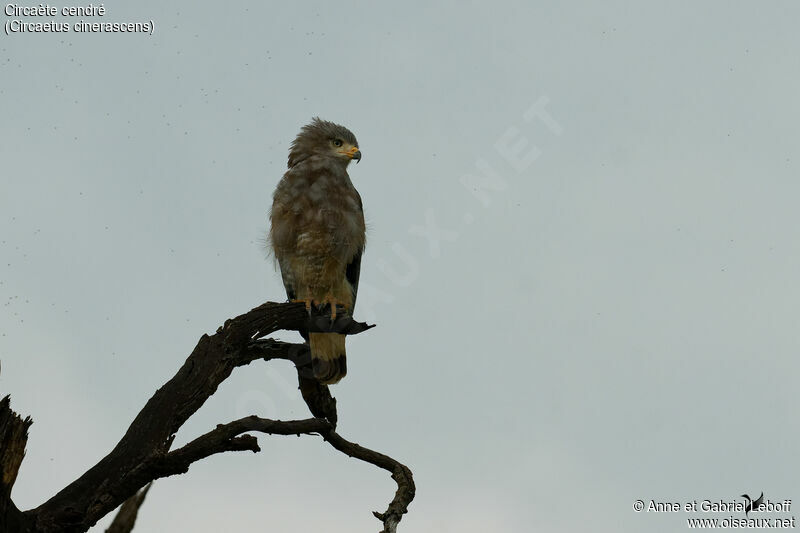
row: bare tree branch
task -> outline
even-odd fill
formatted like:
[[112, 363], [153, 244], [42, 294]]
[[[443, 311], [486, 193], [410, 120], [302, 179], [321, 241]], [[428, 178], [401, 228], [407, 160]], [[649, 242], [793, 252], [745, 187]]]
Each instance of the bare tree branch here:
[[376, 517], [384, 523], [384, 529], [382, 533], [395, 533], [397, 525], [414, 497], [416, 490], [411, 470], [403, 464], [388, 456], [363, 447], [355, 443], [351, 443], [332, 430], [322, 434], [326, 440], [336, 449], [350, 456], [372, 464], [390, 472], [398, 487], [395, 496], [384, 513], [372, 512]]
[[[269, 434], [320, 434], [337, 450], [390, 471], [398, 484], [397, 494], [385, 513], [374, 513], [384, 524], [384, 532], [393, 532], [414, 496], [414, 485], [410, 470], [395, 460], [347, 441], [334, 432], [337, 420], [336, 402], [326, 385], [319, 384], [313, 377], [308, 346], [260, 338], [278, 330], [289, 330], [356, 334], [373, 327], [353, 320], [342, 307], [337, 308], [337, 319], [332, 321], [325, 311], [315, 310], [310, 317], [302, 303], [279, 304], [269, 302], [224, 323], [214, 335], [203, 335], [176, 375], [157, 391], [136, 417], [123, 437], [111, 452], [87, 472], [37, 508], [20, 513], [10, 500], [10, 489], [23, 456], [29, 418], [24, 423], [9, 409], [7, 400], [0, 404], [0, 439], [13, 432], [15, 445], [4, 446], [0, 458], [3, 469], [3, 484], [0, 488], [0, 517], [5, 525], [0, 531], [51, 532], [77, 533], [86, 531], [101, 518], [124, 502], [129, 506], [121, 508], [117, 518], [124, 514], [135, 516], [146, 491], [137, 495], [137, 491], [155, 479], [188, 471], [192, 463], [214, 454], [229, 451], [260, 451], [256, 438], [246, 432], [259, 432]], [[300, 390], [315, 419], [288, 421], [270, 420], [252, 416], [221, 425], [178, 449], [170, 451], [176, 433], [186, 420], [198, 410], [235, 368], [259, 359], [268, 360], [281, 358], [292, 361], [297, 368]], [[19, 428], [10, 432], [6, 427], [23, 428], [21, 440]], [[11, 476], [6, 476], [6, 464], [10, 465]]]
[[123, 503], [114, 519], [104, 533], [129, 533], [133, 530], [138, 514], [138, 512], [149, 490], [152, 486], [152, 482], [143, 489]]
[[16, 507], [11, 499], [11, 492], [24, 456], [28, 435], [28, 430], [32, 423], [31, 417], [23, 419], [10, 409], [10, 396], [5, 396], [0, 402], [0, 531], [11, 531], [22, 530], [26, 521], [24, 516]]
[[396, 527], [415, 495], [415, 487], [411, 471], [404, 465], [388, 456], [348, 441], [339, 435], [333, 428], [332, 424], [321, 418], [291, 421], [279, 421], [250, 416], [222, 425], [205, 434], [182, 447], [167, 454], [156, 465], [149, 465], [158, 471], [158, 478], [186, 472], [193, 462], [221, 452], [247, 450], [255, 452], [260, 450], [254, 437], [242, 433], [253, 431], [276, 435], [320, 434], [332, 447], [349, 456], [372, 464], [390, 472], [398, 485], [398, 489], [392, 502], [384, 513], [374, 512], [375, 516], [384, 523], [384, 533], [396, 532]]
[[154, 465], [158, 471], [160, 477], [186, 472], [191, 464], [210, 455], [227, 451], [240, 451], [247, 450], [255, 452], [260, 451], [256, 438], [250, 435], [240, 435], [245, 432], [254, 431], [276, 435], [294, 435], [320, 433], [330, 428], [330, 424], [323, 419], [316, 418], [293, 421], [279, 421], [250, 416], [225, 424], [219, 425], [213, 430], [192, 441], [181, 448], [172, 451], [164, 456]]
[[311, 365], [311, 357], [307, 345], [292, 345], [284, 352], [278, 349], [280, 345], [285, 344], [271, 339], [256, 340], [248, 346], [250, 356], [267, 360], [275, 358], [284, 358], [293, 361], [297, 368], [299, 388], [303, 398], [312, 413], [315, 417], [327, 419], [335, 428], [338, 418], [336, 408], [336, 400], [332, 396], [327, 385], [321, 384], [313, 377], [313, 371]]

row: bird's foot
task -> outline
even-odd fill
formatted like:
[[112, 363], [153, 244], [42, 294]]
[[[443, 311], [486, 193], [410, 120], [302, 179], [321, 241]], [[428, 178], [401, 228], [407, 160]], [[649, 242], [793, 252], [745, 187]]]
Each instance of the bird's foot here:
[[335, 321], [337, 314], [336, 306], [338, 302], [331, 294], [327, 294], [322, 300], [318, 302], [313, 302], [320, 308], [326, 304], [329, 304], [331, 309], [331, 322]]

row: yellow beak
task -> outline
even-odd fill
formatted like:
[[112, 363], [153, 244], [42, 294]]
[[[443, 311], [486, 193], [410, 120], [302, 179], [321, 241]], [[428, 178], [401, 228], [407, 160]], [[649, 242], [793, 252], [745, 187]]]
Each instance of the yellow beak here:
[[356, 146], [352, 146], [345, 154], [352, 159], [355, 159], [357, 162], [360, 161], [362, 156], [360, 151], [358, 147]]

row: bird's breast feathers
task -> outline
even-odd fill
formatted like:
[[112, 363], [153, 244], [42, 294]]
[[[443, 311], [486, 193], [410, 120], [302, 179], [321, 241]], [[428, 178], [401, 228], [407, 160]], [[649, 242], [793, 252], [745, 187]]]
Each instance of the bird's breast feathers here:
[[339, 175], [329, 172], [309, 172], [304, 163], [287, 171], [276, 190], [271, 216], [272, 222], [272, 240], [276, 255], [280, 258], [281, 254], [324, 255], [333, 255], [346, 263], [365, 245], [365, 224], [359, 195], [346, 173]]

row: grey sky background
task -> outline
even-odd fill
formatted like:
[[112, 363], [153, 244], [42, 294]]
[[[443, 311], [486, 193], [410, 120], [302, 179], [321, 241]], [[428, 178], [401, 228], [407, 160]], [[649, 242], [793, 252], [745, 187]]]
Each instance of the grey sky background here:
[[[153, 392], [174, 374], [203, 334], [265, 301], [286, 297], [263, 244], [272, 191], [285, 170], [289, 143], [313, 115], [344, 124], [356, 133], [365, 158], [349, 172], [363, 197], [369, 229], [356, 317], [377, 322], [378, 328], [348, 340], [349, 375], [335, 388], [343, 436], [401, 460], [413, 469], [419, 492], [400, 528], [410, 532], [558, 531], [671, 532], [687, 529], [687, 517], [728, 518], [742, 513], [634, 513], [635, 501], [739, 500], [742, 492], [798, 501], [798, 283], [800, 58], [796, 3], [691, 2], [457, 3], [163, 3], [106, 2], [105, 22], [155, 22], [155, 34], [18, 34], [0, 36], [0, 303], [0, 394], [11, 394], [13, 409], [35, 420], [13, 499], [23, 509], [37, 506], [106, 455]], [[258, 437], [264, 452], [219, 455], [194, 465], [188, 474], [155, 482], [135, 530], [218, 532], [228, 527], [287, 532], [378, 530], [370, 511], [384, 510], [396, 487], [387, 473], [334, 452], [320, 437]], [[176, 446], [231, 419], [251, 414], [284, 419], [308, 417], [289, 364], [255, 363], [236, 372], [178, 434]], [[487, 167], [494, 180], [476, 187]]]

